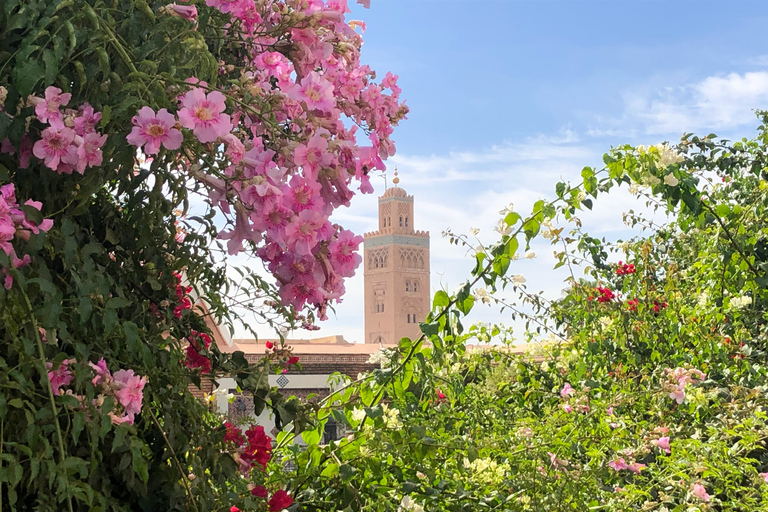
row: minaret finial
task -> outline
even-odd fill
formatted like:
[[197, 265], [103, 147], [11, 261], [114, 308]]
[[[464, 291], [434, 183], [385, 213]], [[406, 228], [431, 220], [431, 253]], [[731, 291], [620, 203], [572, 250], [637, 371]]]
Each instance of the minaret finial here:
[[397, 166], [395, 166], [394, 175], [394, 179], [393, 177], [392, 182], [395, 186], [397, 188], [400, 180], [398, 176]]

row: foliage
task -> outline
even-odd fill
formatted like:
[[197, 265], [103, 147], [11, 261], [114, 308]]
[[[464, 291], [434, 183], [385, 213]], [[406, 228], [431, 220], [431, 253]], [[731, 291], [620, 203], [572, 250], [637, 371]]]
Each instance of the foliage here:
[[[173, 4], [141, 0], [3, 0], [0, 4], [0, 271], [4, 286], [0, 291], [0, 503], [2, 510], [227, 510], [235, 503], [254, 511], [288, 505], [279, 470], [271, 480], [249, 460], [264, 440], [253, 434], [245, 444], [225, 440], [226, 427], [190, 390], [223, 373], [234, 375], [241, 389], [253, 392], [257, 409], [273, 408], [282, 424], [307, 422], [305, 409], [269, 388], [267, 374], [295, 361], [286, 347], [279, 347], [251, 366], [242, 353], [222, 355], [207, 335], [211, 325], [237, 322], [232, 306], [252, 311], [264, 322], [310, 327], [343, 292], [343, 280], [354, 273], [360, 238], [328, 220], [334, 209], [349, 204], [356, 186], [370, 192], [369, 176], [395, 149], [389, 134], [407, 112], [392, 73], [376, 83], [374, 71], [359, 62], [362, 23], [346, 23], [347, 1], [239, 0]], [[239, 269], [240, 279], [230, 278], [224, 255], [244, 252], [262, 259], [274, 280], [266, 281], [254, 268]], [[269, 486], [266, 496], [251, 493], [256, 482]]]
[[[309, 510], [443, 511], [508, 510], [657, 510], [661, 511], [756, 510], [768, 509], [768, 397], [766, 383], [766, 314], [768, 255], [766, 251], [768, 191], [766, 129], [761, 125], [757, 138], [735, 142], [686, 135], [677, 146], [619, 147], [606, 154], [604, 170], [583, 169], [581, 185], [557, 184], [557, 200], [537, 202], [528, 218], [508, 209], [500, 223], [501, 241], [477, 254], [473, 278], [452, 294], [437, 292], [420, 340], [402, 340], [399, 349], [387, 357], [381, 368], [332, 395], [321, 412], [349, 425], [347, 438], [296, 455], [296, 494]], [[612, 244], [583, 233], [577, 214], [600, 196], [621, 185], [671, 217], [663, 227], [632, 213], [626, 221], [646, 227], [648, 235]], [[567, 294], [552, 302], [530, 292], [512, 269], [519, 252], [537, 235], [549, 239], [558, 252], [558, 265], [587, 271], [586, 280], [570, 274]], [[495, 326], [463, 328], [462, 321], [476, 302], [495, 303], [527, 319], [541, 333], [527, 354], [516, 354], [505, 345], [509, 331]], [[467, 343], [493, 341], [498, 346], [467, 351]], [[517, 293], [517, 301], [493, 294], [507, 286]], [[454, 243], [470, 243], [461, 236], [452, 235]], [[555, 225], [558, 220], [570, 224], [569, 231]]]

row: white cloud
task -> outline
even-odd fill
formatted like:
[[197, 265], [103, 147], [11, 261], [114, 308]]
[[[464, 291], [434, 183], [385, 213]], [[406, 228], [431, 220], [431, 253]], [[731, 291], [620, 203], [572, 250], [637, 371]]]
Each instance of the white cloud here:
[[[428, 156], [399, 154], [392, 161], [398, 165], [401, 187], [415, 198], [414, 228], [429, 231], [431, 236], [431, 293], [442, 288], [451, 291], [469, 277], [474, 261], [470, 247], [452, 245], [440, 233], [449, 227], [454, 233], [468, 235], [471, 228], [480, 228], [478, 238], [486, 244], [496, 242], [498, 235], [493, 229], [500, 217], [499, 211], [510, 203], [523, 215], [529, 213], [534, 202], [541, 198], [553, 199], [555, 183], [560, 179], [580, 182], [580, 171], [585, 165], [600, 166], [605, 146], [592, 140], [588, 146], [571, 132], [553, 137], [533, 137], [520, 142], [510, 142], [475, 151], [457, 151]], [[594, 211], [585, 211], [578, 214], [590, 234], [613, 238], [626, 237], [629, 231], [622, 223], [622, 212], [632, 208], [639, 212], [644, 206], [627, 194], [616, 191], [597, 200]], [[528, 289], [533, 291], [543, 290], [550, 299], [560, 296], [568, 269], [551, 270], [555, 262], [552, 254], [555, 249], [546, 240], [538, 240], [532, 248], [540, 256], [533, 260], [522, 259], [512, 263], [509, 273], [526, 275]], [[358, 275], [346, 282], [347, 293], [343, 302], [336, 307], [336, 316], [321, 324], [321, 331], [309, 335], [343, 334], [349, 341], [361, 341], [363, 322], [363, 277], [361, 268]], [[376, 194], [355, 197], [352, 207], [340, 211], [333, 220], [358, 233], [377, 229], [377, 197], [383, 193], [383, 180], [374, 180]], [[472, 312], [471, 321], [500, 322], [510, 324], [508, 312], [500, 316], [497, 309], [479, 306]]]
[[735, 128], [757, 126], [753, 108], [768, 108], [768, 71], [755, 71], [742, 74], [732, 73], [725, 75], [707, 77], [699, 81], [678, 86], [669, 86], [650, 92], [631, 91], [625, 94], [625, 112], [622, 118], [612, 121], [602, 120], [601, 126], [592, 129], [590, 133], [597, 136], [612, 135], [617, 133], [632, 134], [631, 127], [651, 135], [671, 135], [680, 136], [683, 132], [718, 133], [726, 132]]

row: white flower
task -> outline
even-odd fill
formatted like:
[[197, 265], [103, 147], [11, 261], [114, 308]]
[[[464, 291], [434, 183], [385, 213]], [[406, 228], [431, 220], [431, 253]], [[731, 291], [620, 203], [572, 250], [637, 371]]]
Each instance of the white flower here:
[[730, 298], [730, 303], [732, 307], [738, 308], [747, 306], [752, 303], [752, 298], [749, 296], [742, 296], [738, 297]]
[[669, 186], [676, 186], [679, 184], [679, 180], [672, 174], [667, 174], [664, 179], [664, 183]]
[[514, 204], [510, 202], [508, 206], [499, 211], [500, 216], [501, 215], [505, 215], [513, 211], [514, 211]]
[[668, 166], [673, 165], [680, 162], [685, 159], [676, 151], [667, 145], [665, 144], [659, 144], [655, 146], [659, 151], [660, 155], [658, 163], [658, 167], [665, 170]]
[[401, 501], [399, 508], [398, 507], [398, 512], [424, 512], [424, 508], [409, 497], [411, 496], [404, 496]]
[[504, 219], [500, 219], [497, 224], [497, 226], [493, 230], [501, 234], [502, 236], [510, 234], [512, 231], [512, 226], [507, 225], [504, 221]]
[[641, 154], [645, 153], [646, 149], [644, 145], [638, 145], [636, 148], [637, 152]]
[[385, 403], [382, 406], [383, 413], [383, 417], [386, 427], [393, 429], [400, 428], [402, 425], [399, 418], [400, 411], [396, 408], [389, 408]]
[[371, 364], [383, 363], [387, 361], [386, 355], [382, 349], [371, 354], [366, 363]]
[[526, 280], [523, 275], [519, 274], [513, 276], [512, 280], [515, 285], [520, 285], [526, 282]]
[[576, 196], [577, 201], [580, 202], [584, 201], [586, 199], [587, 195], [585, 191], [581, 190], [580, 189], [578, 193]]
[[635, 194], [637, 194], [640, 190], [640, 186], [636, 183], [632, 183], [629, 188], [629, 192], [634, 195]]
[[475, 289], [475, 298], [485, 304], [489, 304], [491, 301], [491, 297], [486, 288], [482, 287], [478, 287], [480, 288]]
[[366, 415], [365, 411], [361, 408], [354, 408], [351, 414], [353, 420], [358, 422], [363, 421], [363, 420], [366, 416]]
[[471, 229], [470, 227], [470, 234], [474, 235], [472, 236], [476, 236], [479, 234], [480, 230], [477, 228], [472, 227]]
[[536, 253], [532, 251], [529, 251], [525, 253], [525, 258], [528, 259], [532, 259], [536, 258]]

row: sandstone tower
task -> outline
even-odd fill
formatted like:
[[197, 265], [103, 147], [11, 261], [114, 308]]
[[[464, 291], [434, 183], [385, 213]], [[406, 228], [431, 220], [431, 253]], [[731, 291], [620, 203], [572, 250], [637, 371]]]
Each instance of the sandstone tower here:
[[430, 308], [430, 279], [429, 232], [414, 230], [414, 198], [397, 186], [399, 179], [395, 172], [394, 187], [387, 189], [379, 199], [378, 231], [364, 234], [365, 343], [396, 344], [403, 337], [415, 338], [420, 335], [419, 322], [423, 322]]

